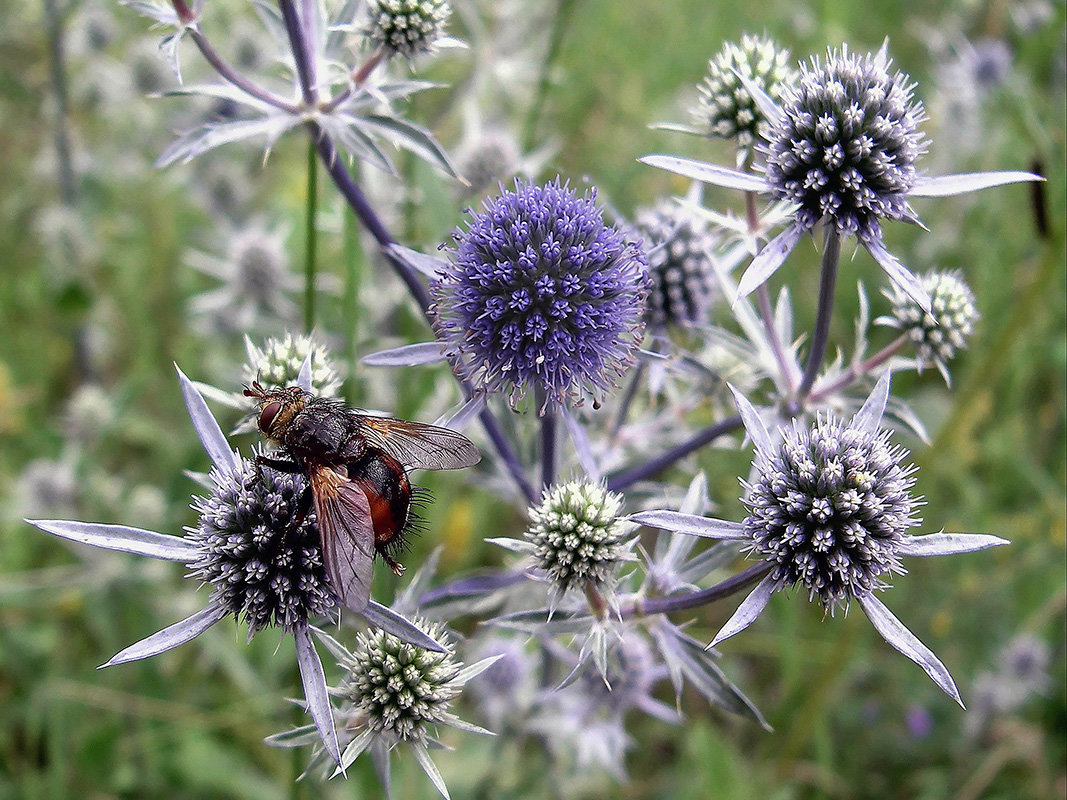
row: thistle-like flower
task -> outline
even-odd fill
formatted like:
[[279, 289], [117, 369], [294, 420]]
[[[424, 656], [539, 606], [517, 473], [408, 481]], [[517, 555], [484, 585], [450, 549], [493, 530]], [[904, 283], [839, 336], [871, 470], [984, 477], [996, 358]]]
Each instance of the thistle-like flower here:
[[914, 345], [919, 370], [932, 365], [936, 366], [948, 384], [950, 380], [947, 364], [959, 350], [965, 349], [980, 316], [977, 310], [974, 294], [959, 271], [929, 272], [922, 277], [922, 284], [930, 298], [930, 311], [924, 311], [907, 295], [895, 287], [886, 294], [892, 305], [891, 316], [878, 318], [875, 322], [902, 330]]
[[517, 183], [515, 189], [485, 202], [484, 213], [472, 215], [465, 230], [456, 229], [450, 261], [430, 287], [436, 301], [434, 329], [458, 375], [489, 393], [507, 390], [513, 407], [532, 386], [545, 393], [546, 405], [591, 394], [596, 402], [632, 362], [642, 331], [641, 320], [646, 289], [644, 256], [619, 231], [604, 224], [593, 191], [580, 198], [558, 180], [542, 186]]
[[[430, 650], [381, 630], [373, 630], [358, 634], [351, 652], [321, 630], [315, 632], [337, 659], [346, 673], [340, 685], [330, 692], [340, 704], [334, 715], [342, 722], [336, 733], [344, 746], [337, 772], [345, 771], [363, 752], [370, 751], [380, 778], [388, 788], [390, 754], [403, 746], [409, 749], [433, 784], [446, 799], [449, 795], [444, 780], [429, 755], [429, 748], [440, 746], [436, 739], [438, 726], [447, 726], [475, 734], [492, 735], [489, 731], [460, 719], [449, 708], [469, 680], [491, 666], [500, 656], [483, 659], [466, 667], [458, 660], [442, 625], [414, 617], [414, 626], [426, 642], [445, 643], [436, 650]], [[289, 747], [315, 742], [319, 733], [308, 726], [270, 737], [267, 743]], [[321, 747], [312, 758], [312, 766], [324, 761]]]
[[686, 325], [703, 322], [715, 296], [713, 254], [717, 241], [707, 221], [690, 210], [672, 201], [666, 200], [651, 208], [639, 210], [635, 215], [635, 228], [643, 238], [651, 282], [647, 303], [646, 317], [650, 328], [661, 329], [669, 325]]
[[551, 597], [556, 601], [572, 588], [584, 588], [587, 584], [611, 596], [619, 567], [625, 562], [634, 560], [631, 550], [635, 542], [636, 527], [620, 516], [622, 496], [608, 491], [601, 485], [580, 480], [546, 488], [540, 504], [529, 509], [530, 523], [524, 534], [525, 542], [514, 543], [510, 540], [492, 540], [497, 543], [508, 542], [512, 549], [532, 555], [537, 566], [545, 571], [552, 583]]
[[914, 85], [906, 74], [891, 71], [885, 45], [877, 54], [856, 55], [844, 47], [803, 67], [798, 82], [784, 91], [780, 105], [744, 76], [740, 78], [769, 122], [764, 176], [697, 161], [667, 156], [647, 156], [642, 161], [695, 179], [746, 191], [769, 194], [794, 206], [793, 222], [756, 256], [738, 283], [738, 297], [746, 295], [767, 281], [803, 237], [821, 222], [832, 236], [854, 235], [898, 287], [927, 310], [930, 300], [918, 279], [883, 246], [881, 221], [885, 219], [919, 223], [909, 198], [946, 196], [1014, 182], [1041, 180], [1039, 176], [1022, 172], [996, 172], [926, 178], [919, 174], [916, 162], [928, 145], [918, 127], [925, 116], [922, 105], [912, 97]]
[[368, 21], [363, 33], [375, 46], [383, 48], [389, 55], [396, 54], [409, 60], [419, 54], [432, 51], [435, 43], [440, 37], [451, 11], [449, 3], [444, 0], [369, 0]]
[[708, 137], [735, 138], [741, 150], [749, 150], [756, 141], [767, 138], [768, 122], [752, 94], [738, 76], [740, 74], [776, 101], [780, 99], [784, 88], [795, 81], [798, 72], [791, 66], [791, 56], [787, 49], [780, 48], [768, 37], [745, 34], [739, 43], [729, 42], [708, 62], [708, 71], [699, 89], [701, 95], [699, 105], [693, 113], [706, 129]]
[[[187, 564], [193, 577], [212, 584], [211, 600], [202, 610], [128, 647], [111, 658], [104, 667], [151, 657], [190, 641], [227, 616], [243, 617], [248, 622], [250, 636], [264, 627], [275, 625], [294, 636], [297, 658], [309, 711], [331, 758], [341, 762], [321, 662], [309, 634], [311, 619], [329, 613], [335, 604], [335, 594], [326, 577], [314, 517], [309, 513], [299, 526], [292, 525], [300, 507], [301, 479], [266, 470], [257, 478], [255, 466], [232, 450], [195, 385], [179, 371], [183, 396], [197, 435], [213, 463], [211, 496], [194, 498], [193, 506], [201, 516], [184, 538], [126, 526], [59, 520], [30, 520], [31, 524], [56, 536], [85, 544]], [[377, 627], [426, 648], [441, 650], [442, 646], [406, 620], [372, 601], [362, 616]], [[300, 382], [307, 386], [308, 368], [304, 368]]]
[[198, 549], [198, 558], [190, 564], [191, 575], [212, 586], [211, 601], [226, 612], [247, 621], [250, 636], [265, 627], [275, 626], [289, 632], [306, 625], [310, 618], [326, 616], [337, 604], [324, 569], [317, 525], [313, 514], [307, 514], [299, 526], [292, 526], [305, 486], [303, 477], [263, 469], [258, 476], [254, 462], [241, 458], [234, 469], [213, 468], [209, 476], [215, 487], [209, 496], [195, 496], [191, 505], [200, 517], [196, 525], [187, 529], [189, 539]]
[[889, 377], [886, 373], [853, 419], [846, 424], [832, 417], [819, 417], [811, 427], [780, 428], [773, 438], [754, 407], [740, 393], [734, 393], [738, 409], [756, 449], [755, 478], [744, 501], [751, 511], [742, 524], [665, 510], [644, 512], [631, 516], [633, 521], [683, 533], [746, 543], [750, 556], [764, 560], [765, 576], [710, 643], [709, 648], [748, 627], [764, 609], [775, 591], [800, 584], [829, 611], [856, 600], [886, 642], [921, 666], [940, 688], [963, 705], [948, 669], [876, 597], [874, 591], [888, 588], [883, 578], [894, 572], [903, 573], [900, 556], [933, 556], [977, 551], [1009, 543], [998, 536], [940, 532], [919, 537], [906, 534], [918, 522], [914, 512], [919, 501], [911, 495], [914, 468], [900, 466], [907, 452], [889, 444], [888, 435], [879, 428], [889, 395]]

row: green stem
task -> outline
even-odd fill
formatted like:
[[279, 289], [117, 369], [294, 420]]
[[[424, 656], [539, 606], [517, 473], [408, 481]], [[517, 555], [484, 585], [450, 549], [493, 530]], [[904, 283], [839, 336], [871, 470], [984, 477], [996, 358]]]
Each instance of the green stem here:
[[525, 127], [526, 135], [524, 145], [524, 152], [532, 150], [537, 141], [536, 136], [550, 85], [552, 69], [561, 48], [563, 37], [569, 26], [569, 20], [577, 5], [577, 0], [560, 0], [555, 15], [545, 60], [542, 66], [535, 95], [527, 114]]
[[359, 324], [360, 318], [359, 299], [362, 276], [363, 257], [358, 234], [358, 221], [353, 211], [345, 203], [343, 210], [344, 271], [345, 276], [343, 293], [343, 326], [345, 333], [345, 355], [348, 365], [344, 396], [349, 403], [358, 403], [358, 382], [357, 378], [358, 360]]
[[318, 155], [314, 141], [310, 141], [308, 146], [307, 167], [307, 197], [306, 202], [305, 280], [304, 325], [306, 333], [310, 334], [315, 326], [315, 283], [317, 248], [317, 227], [316, 223], [317, 211]]

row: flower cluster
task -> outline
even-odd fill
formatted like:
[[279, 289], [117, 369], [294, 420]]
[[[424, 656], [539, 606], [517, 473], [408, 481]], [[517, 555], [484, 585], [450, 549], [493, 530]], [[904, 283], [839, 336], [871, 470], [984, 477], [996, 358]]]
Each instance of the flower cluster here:
[[728, 42], [718, 54], [709, 61], [707, 74], [700, 86], [700, 104], [694, 113], [706, 129], [709, 136], [724, 138], [735, 138], [741, 148], [749, 148], [757, 141], [768, 138], [768, 122], [752, 95], [742, 82], [740, 75], [775, 100], [780, 99], [784, 89], [794, 82], [797, 72], [791, 65], [790, 51], [778, 47], [772, 40], [765, 36], [756, 36], [745, 34], [739, 43]]
[[891, 316], [880, 320], [885, 324], [902, 330], [914, 345], [919, 368], [934, 365], [947, 377], [947, 364], [958, 352], [966, 347], [979, 318], [974, 295], [959, 271], [930, 272], [922, 277], [922, 284], [930, 297], [930, 311], [924, 311], [903, 292], [895, 288], [888, 294], [892, 305]]
[[368, 21], [364, 33], [373, 44], [408, 59], [431, 50], [439, 37], [452, 10], [446, 0], [370, 0], [368, 12]]
[[570, 589], [590, 583], [597, 587], [609, 588], [618, 568], [624, 561], [633, 560], [630, 551], [635, 533], [635, 527], [620, 517], [622, 497], [607, 491], [600, 485], [575, 481], [546, 489], [540, 504], [530, 509], [530, 525], [524, 533], [538, 566], [547, 572], [553, 584], [553, 591], [560, 596]]
[[556, 404], [589, 392], [597, 399], [631, 363], [640, 335], [646, 284], [643, 255], [617, 229], [605, 225], [592, 193], [580, 197], [558, 180], [542, 186], [516, 182], [516, 188], [486, 202], [484, 213], [473, 214], [465, 229], [456, 229], [450, 262], [431, 287], [436, 303], [434, 327], [459, 376], [488, 392], [508, 391], [513, 406], [533, 386]]
[[[436, 652], [423, 649], [379, 630], [358, 634], [350, 657], [342, 665], [348, 673], [340, 693], [366, 721], [366, 725], [377, 732], [389, 734], [399, 741], [424, 741], [429, 734], [430, 726], [445, 722], [450, 701], [461, 691], [455, 680], [462, 668], [451, 649], [445, 652]], [[414, 622], [435, 640], [442, 641], [443, 630], [439, 624], [429, 624], [416, 618]]]
[[646, 315], [650, 329], [661, 329], [668, 325], [687, 325], [703, 321], [715, 296], [713, 253], [717, 240], [708, 222], [687, 208], [670, 201], [663, 201], [653, 208], [641, 209], [635, 214], [635, 228], [643, 238], [648, 261], [651, 284], [648, 295]]
[[903, 572], [896, 552], [907, 530], [920, 522], [915, 515], [917, 500], [910, 495], [915, 468], [900, 465], [906, 451], [889, 443], [889, 431], [870, 431], [828, 416], [819, 416], [811, 427], [795, 424], [770, 451], [758, 450], [755, 465], [758, 477], [748, 488], [744, 501], [751, 513], [741, 522], [753, 553], [775, 564], [773, 579], [783, 585], [802, 585], [830, 611], [855, 597], [885, 586], [878, 577], [889, 572]]
[[915, 216], [906, 200], [916, 178], [915, 162], [927, 148], [918, 126], [925, 117], [922, 105], [912, 97], [914, 84], [903, 72], [890, 73], [883, 59], [870, 55], [858, 55], [843, 47], [840, 52], [830, 52], [825, 61], [815, 59], [803, 67], [796, 86], [785, 93], [780, 114], [767, 138], [766, 176], [776, 198], [796, 203], [798, 225], [807, 230], [825, 217], [842, 233], [879, 236], [878, 219], [914, 220]]
[[188, 529], [191, 541], [198, 547], [199, 558], [189, 565], [192, 576], [212, 585], [211, 601], [232, 615], [244, 617], [249, 626], [250, 635], [270, 625], [289, 631], [329, 612], [337, 605], [323, 566], [319, 534], [313, 513], [308, 512], [297, 527], [291, 523], [299, 518], [299, 508], [306, 484], [301, 476], [281, 473], [269, 469], [257, 470], [253, 462], [242, 459], [237, 470], [212, 470], [211, 479], [215, 486], [211, 495], [194, 497], [192, 506], [199, 516], [197, 525]]

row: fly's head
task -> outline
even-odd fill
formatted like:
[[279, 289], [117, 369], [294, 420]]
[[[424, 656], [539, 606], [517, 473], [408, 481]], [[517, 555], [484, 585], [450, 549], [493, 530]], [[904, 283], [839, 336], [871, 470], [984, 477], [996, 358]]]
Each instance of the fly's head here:
[[311, 396], [296, 386], [271, 388], [267, 389], [254, 380], [251, 387], [245, 387], [243, 395], [257, 399], [259, 406], [258, 427], [262, 434], [268, 439], [278, 444], [284, 444], [284, 437], [293, 419], [306, 405]]

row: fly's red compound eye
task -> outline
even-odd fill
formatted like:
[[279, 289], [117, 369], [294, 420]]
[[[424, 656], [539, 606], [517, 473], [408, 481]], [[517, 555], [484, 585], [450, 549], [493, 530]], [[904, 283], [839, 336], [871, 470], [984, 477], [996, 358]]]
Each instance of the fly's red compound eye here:
[[260, 413], [258, 424], [261, 431], [266, 434], [270, 432], [275, 419], [282, 407], [282, 403], [278, 401], [273, 401], [264, 406]]

